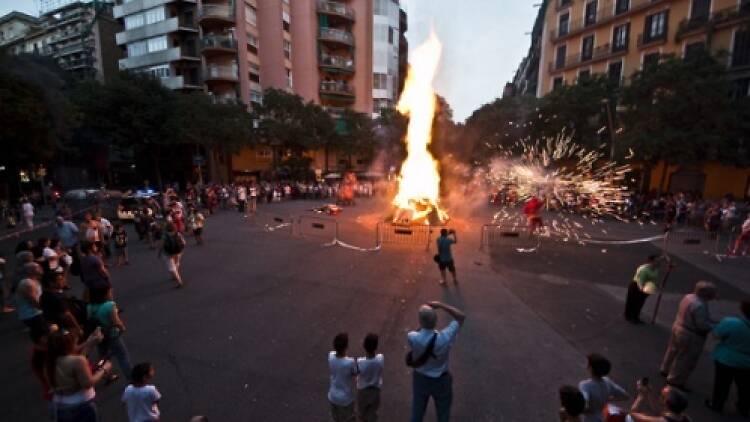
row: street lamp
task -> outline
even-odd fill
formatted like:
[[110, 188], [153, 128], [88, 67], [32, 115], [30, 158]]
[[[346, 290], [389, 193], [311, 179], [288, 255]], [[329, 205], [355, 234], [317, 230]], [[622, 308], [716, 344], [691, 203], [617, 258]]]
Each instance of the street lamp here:
[[608, 130], [610, 137], [610, 161], [614, 161], [615, 150], [614, 135], [614, 128], [612, 111], [610, 106], [610, 102], [608, 98], [606, 98], [601, 100], [602, 104], [604, 104], [606, 108], [608, 121]]

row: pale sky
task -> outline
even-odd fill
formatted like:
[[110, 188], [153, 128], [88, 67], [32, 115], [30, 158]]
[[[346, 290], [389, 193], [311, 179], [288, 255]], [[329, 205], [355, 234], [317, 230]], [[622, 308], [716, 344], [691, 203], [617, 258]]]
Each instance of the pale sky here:
[[[526, 33], [531, 31], [537, 11], [532, 5], [542, 0], [401, 0], [408, 14], [409, 26], [407, 37], [412, 49], [426, 38], [433, 24], [443, 46], [443, 60], [435, 82], [436, 91], [447, 99], [454, 111], [455, 121], [463, 121], [478, 107], [500, 96], [505, 83], [511, 80], [519, 63], [529, 48], [530, 38]], [[13, 10], [18, 10], [34, 15], [38, 13], [36, 0], [0, 0], [0, 16]]]

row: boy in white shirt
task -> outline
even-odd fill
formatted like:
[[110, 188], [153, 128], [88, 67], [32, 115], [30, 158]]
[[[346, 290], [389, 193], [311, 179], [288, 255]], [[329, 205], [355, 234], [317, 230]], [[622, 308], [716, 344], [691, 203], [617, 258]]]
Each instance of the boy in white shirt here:
[[155, 369], [151, 363], [140, 363], [133, 368], [131, 376], [132, 384], [127, 386], [122, 396], [121, 401], [126, 405], [129, 422], [151, 422], [160, 420], [160, 412], [158, 406], [161, 395], [154, 385], [147, 383], [155, 376]]
[[366, 352], [366, 357], [357, 358], [357, 369], [358, 373], [357, 384], [357, 404], [359, 416], [361, 422], [377, 422], [377, 414], [380, 402], [380, 392], [382, 385], [382, 375], [384, 364], [384, 355], [375, 353], [378, 347], [379, 338], [377, 334], [370, 333], [365, 337], [363, 345]]
[[330, 373], [330, 386], [328, 394], [328, 399], [331, 406], [331, 414], [334, 422], [355, 422], [354, 409], [354, 383], [357, 373], [355, 360], [345, 355], [348, 347], [348, 333], [340, 333], [334, 339], [333, 343], [334, 351], [330, 352], [328, 358]]

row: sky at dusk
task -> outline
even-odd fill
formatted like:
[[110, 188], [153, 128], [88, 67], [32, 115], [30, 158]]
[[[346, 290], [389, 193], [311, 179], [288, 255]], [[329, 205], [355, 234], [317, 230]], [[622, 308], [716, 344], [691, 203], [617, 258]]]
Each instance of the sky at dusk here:
[[[432, 26], [443, 44], [443, 58], [435, 83], [436, 91], [447, 99], [454, 111], [455, 121], [462, 121], [481, 105], [490, 102], [501, 95], [504, 84], [511, 80], [519, 63], [529, 47], [530, 36], [525, 33], [530, 32], [538, 9], [532, 5], [542, 1], [514, 0], [402, 0], [402, 4], [408, 14], [409, 24], [407, 35], [411, 48], [418, 46], [428, 35]], [[0, 0], [0, 16], [15, 9], [34, 15], [38, 13], [36, 0]]]

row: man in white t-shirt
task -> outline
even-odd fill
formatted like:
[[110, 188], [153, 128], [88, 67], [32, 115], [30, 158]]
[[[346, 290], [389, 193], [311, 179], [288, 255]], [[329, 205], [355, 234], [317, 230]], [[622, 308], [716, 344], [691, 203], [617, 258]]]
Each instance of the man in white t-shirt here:
[[384, 356], [376, 353], [378, 346], [379, 339], [377, 334], [371, 333], [365, 337], [363, 345], [367, 355], [356, 360], [358, 374], [357, 381], [357, 405], [360, 422], [377, 422], [377, 414], [380, 402], [380, 393], [382, 386], [382, 375], [384, 364]]
[[155, 376], [155, 370], [152, 364], [148, 363], [141, 363], [134, 367], [131, 374], [132, 384], [128, 385], [123, 393], [121, 400], [126, 406], [128, 415], [129, 422], [148, 422], [160, 420], [160, 412], [158, 405], [161, 395], [154, 385], [147, 383]]
[[[423, 361], [422, 365], [416, 364], [413, 370], [413, 397], [411, 422], [422, 422], [430, 397], [434, 398], [437, 414], [437, 422], [448, 422], [450, 418], [450, 411], [452, 399], [452, 377], [449, 371], [449, 355], [458, 333], [466, 318], [465, 314], [456, 308], [440, 302], [435, 301], [424, 305], [419, 310], [419, 319], [420, 329], [416, 331], [410, 331], [407, 335], [407, 339], [414, 361]], [[454, 320], [447, 327], [440, 331], [436, 330], [438, 309], [445, 310]]]
[[245, 217], [247, 217], [246, 209], [247, 203], [247, 191], [245, 185], [240, 185], [237, 190], [238, 211], [244, 214]]
[[33, 220], [34, 218], [34, 207], [28, 199], [25, 199], [22, 205], [22, 213], [24, 220], [26, 224], [29, 229], [33, 228], [34, 224]]
[[344, 333], [340, 333], [334, 339], [333, 344], [334, 350], [329, 353], [328, 359], [330, 374], [330, 385], [328, 395], [328, 399], [331, 406], [331, 415], [334, 422], [355, 422], [354, 409], [354, 383], [357, 373], [355, 360], [345, 355], [348, 347], [348, 334]]

